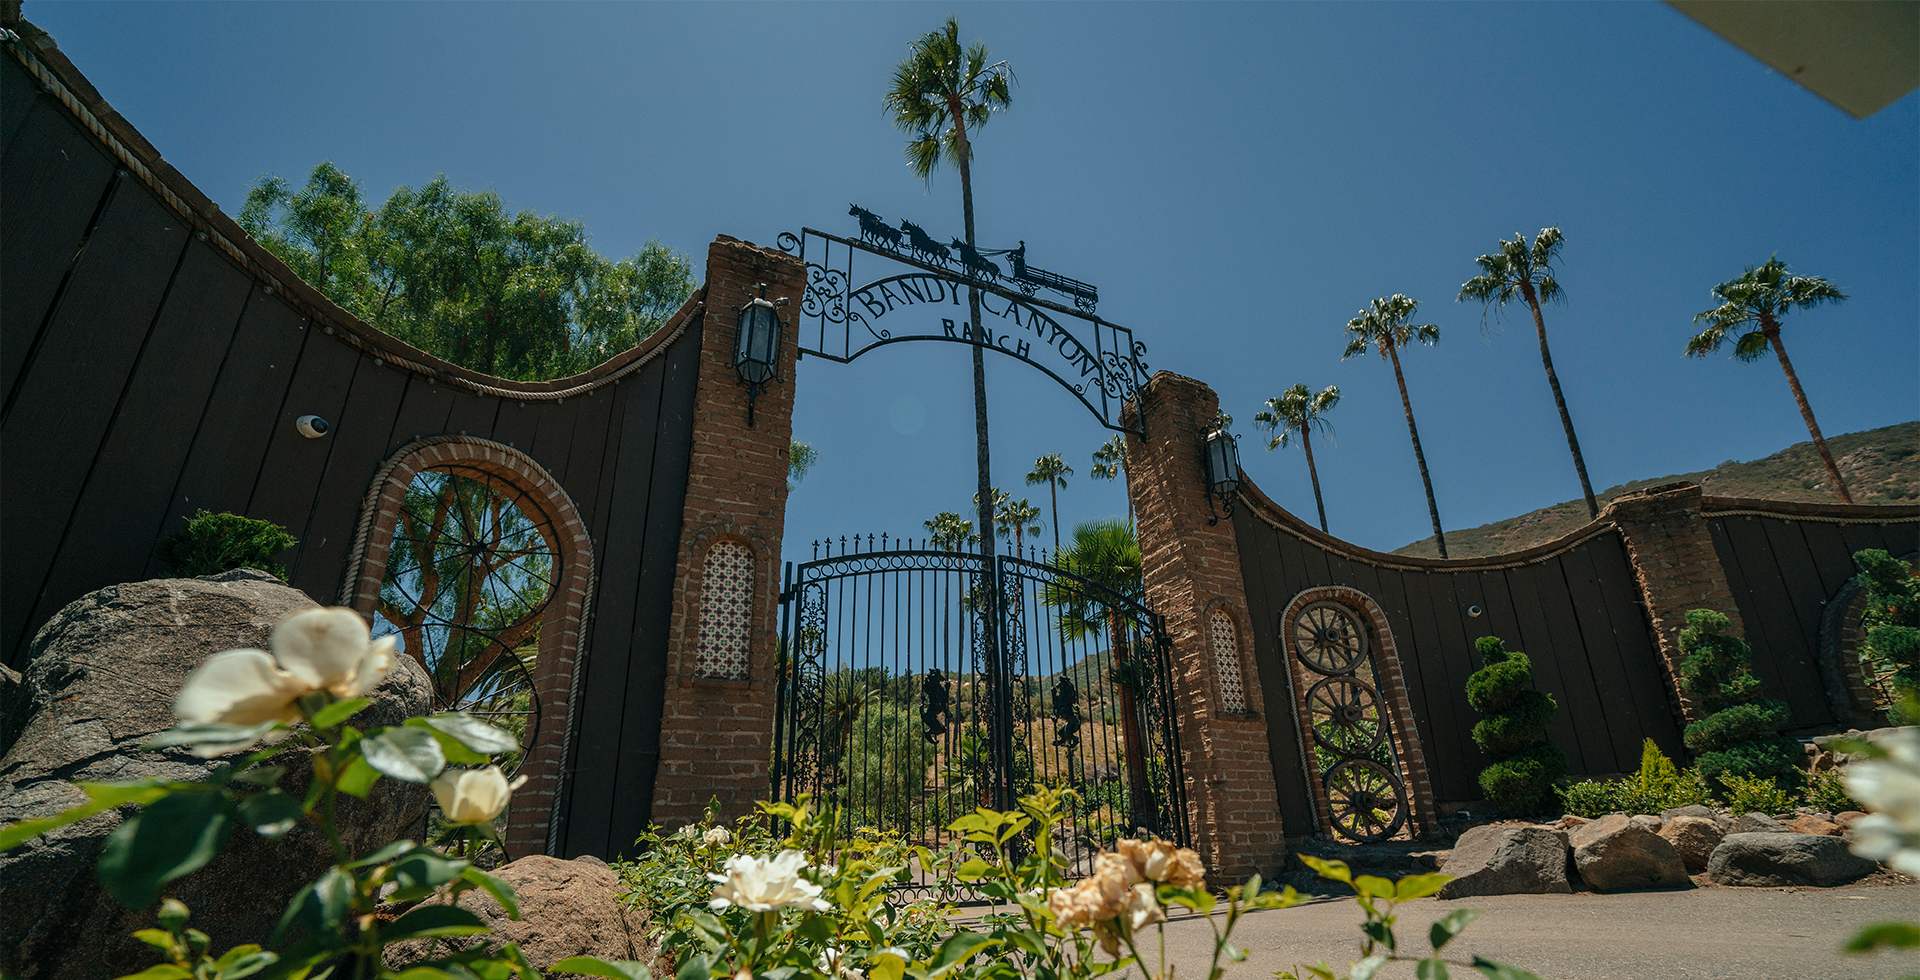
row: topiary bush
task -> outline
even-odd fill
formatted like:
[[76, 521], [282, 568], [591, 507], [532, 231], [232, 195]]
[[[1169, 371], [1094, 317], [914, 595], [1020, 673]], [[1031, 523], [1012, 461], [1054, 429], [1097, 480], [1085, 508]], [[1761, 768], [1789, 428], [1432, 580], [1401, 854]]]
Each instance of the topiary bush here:
[[1696, 609], [1687, 613], [1687, 628], [1680, 633], [1681, 650], [1688, 655], [1679, 668], [1679, 685], [1707, 715], [1687, 726], [1683, 741], [1695, 754], [1696, 769], [1711, 781], [1730, 790], [1727, 775], [1770, 779], [1785, 792], [1798, 793], [1804, 777], [1797, 764], [1805, 755], [1798, 741], [1777, 733], [1791, 717], [1788, 707], [1780, 700], [1762, 697], [1762, 682], [1751, 673], [1749, 648], [1741, 639], [1724, 634], [1730, 623], [1726, 616], [1712, 610]]
[[180, 577], [215, 575], [240, 568], [260, 569], [286, 581], [288, 570], [274, 558], [299, 542], [286, 529], [271, 522], [252, 519], [229, 513], [211, 513], [202, 509], [187, 521], [183, 529], [162, 539], [154, 553]]
[[[1914, 569], [1882, 549], [1856, 551], [1853, 558], [1867, 596], [1867, 607], [1861, 624], [1865, 640], [1861, 654], [1863, 658], [1879, 662], [1893, 669], [1893, 680], [1896, 687], [1904, 691], [1920, 687], [1920, 578], [1915, 577]], [[1889, 721], [1895, 725], [1920, 723], [1920, 717], [1909, 717], [1897, 703], [1889, 711]]]
[[1524, 653], [1505, 651], [1503, 640], [1490, 636], [1476, 640], [1476, 647], [1486, 664], [1467, 680], [1468, 703], [1487, 717], [1476, 723], [1471, 733], [1475, 743], [1495, 762], [1481, 771], [1479, 782], [1489, 801], [1504, 814], [1520, 815], [1544, 812], [1556, 803], [1555, 783], [1566, 773], [1565, 755], [1543, 736], [1557, 706], [1550, 695], [1533, 689], [1529, 660]]

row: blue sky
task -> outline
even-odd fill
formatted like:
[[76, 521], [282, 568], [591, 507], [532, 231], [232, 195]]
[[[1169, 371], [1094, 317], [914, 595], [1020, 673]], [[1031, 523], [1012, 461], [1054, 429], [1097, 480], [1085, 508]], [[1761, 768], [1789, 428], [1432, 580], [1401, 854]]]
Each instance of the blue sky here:
[[[904, 4], [123, 4], [27, 2], [26, 11], [164, 156], [232, 214], [262, 172], [297, 180], [324, 158], [358, 178], [371, 199], [444, 172], [458, 185], [495, 188], [511, 205], [581, 219], [601, 252], [622, 257], [654, 238], [701, 261], [716, 233], [768, 244], [803, 225], [853, 235], [850, 202], [947, 236], [961, 232], [958, 178], [943, 170], [925, 185], [908, 173], [879, 97], [909, 41], [949, 13], [1016, 71], [1013, 106], [978, 135], [974, 193], [982, 247], [1027, 242], [1032, 264], [1100, 285], [1101, 313], [1147, 342], [1149, 363], [1211, 384], [1236, 419], [1248, 472], [1279, 503], [1312, 520], [1311, 488], [1298, 450], [1266, 451], [1251, 416], [1292, 382], [1341, 386], [1333, 440], [1315, 442], [1333, 532], [1386, 551], [1431, 533], [1392, 372], [1372, 357], [1341, 363], [1342, 327], [1370, 298], [1402, 291], [1443, 331], [1439, 346], [1406, 353], [1407, 380], [1445, 526], [1470, 527], [1579, 495], [1525, 310], [1481, 334], [1481, 308], [1452, 300], [1478, 255], [1513, 233], [1558, 224], [1567, 237], [1560, 277], [1569, 301], [1546, 312], [1554, 358], [1596, 487], [1762, 456], [1807, 436], [1776, 364], [1682, 357], [1692, 315], [1712, 305], [1709, 287], [1776, 252], [1798, 272], [1828, 277], [1852, 299], [1788, 320], [1786, 342], [1825, 431], [1831, 435], [1920, 417], [1920, 100], [1911, 95], [1866, 121], [1854, 120], [1662, 4]], [[797, 375], [796, 434], [823, 455], [789, 505], [788, 555], [823, 535], [916, 531], [936, 510], [964, 510], [974, 486], [969, 358], [957, 344], [885, 347], [847, 366], [808, 359]], [[1060, 497], [1061, 524], [1125, 512], [1119, 486], [1087, 480], [1088, 456], [1107, 434], [1068, 392], [1016, 360], [988, 358], [996, 484], [1045, 502], [1020, 482], [1037, 455], [1060, 451], [1079, 473]]]

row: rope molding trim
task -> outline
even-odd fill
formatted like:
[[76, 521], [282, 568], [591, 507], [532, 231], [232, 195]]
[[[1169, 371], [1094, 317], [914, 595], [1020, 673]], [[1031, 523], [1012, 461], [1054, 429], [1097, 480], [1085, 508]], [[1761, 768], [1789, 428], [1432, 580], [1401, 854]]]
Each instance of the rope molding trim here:
[[1298, 534], [1279, 519], [1266, 513], [1261, 506], [1253, 506], [1248, 509], [1257, 517], [1275, 529], [1286, 533], [1302, 543], [1336, 555], [1344, 559], [1375, 567], [1408, 572], [1479, 572], [1511, 569], [1544, 562], [1559, 557], [1596, 538], [1608, 533], [1618, 533], [1619, 529], [1613, 522], [1602, 523], [1550, 552], [1523, 560], [1489, 564], [1464, 565], [1460, 567], [1434, 567], [1379, 560], [1342, 549], [1331, 548]]
[[617, 381], [645, 364], [684, 334], [688, 322], [704, 313], [705, 287], [696, 290], [683, 307], [641, 344], [667, 334], [638, 357], [604, 376], [560, 390], [519, 390], [499, 387], [422, 363], [376, 345], [360, 334], [362, 330], [380, 332], [360, 322], [342, 323], [340, 317], [297, 298], [284, 282], [187, 203], [108, 127], [69, 87], [31, 51], [27, 40], [11, 29], [0, 28], [0, 46], [4, 46], [45, 91], [56, 98], [119, 163], [121, 178], [132, 177], [161, 198], [204, 241], [209, 242], [274, 295], [323, 327], [324, 332], [363, 354], [436, 381], [463, 387], [480, 394], [523, 401], [560, 401]]
[[1840, 524], [1887, 524], [1920, 522], [1920, 515], [1872, 517], [1843, 517], [1827, 515], [1797, 514], [1757, 509], [1731, 509], [1727, 510], [1701, 510], [1702, 516], [1708, 518], [1739, 516], [1752, 516], [1767, 517], [1788, 521], [1809, 521]]

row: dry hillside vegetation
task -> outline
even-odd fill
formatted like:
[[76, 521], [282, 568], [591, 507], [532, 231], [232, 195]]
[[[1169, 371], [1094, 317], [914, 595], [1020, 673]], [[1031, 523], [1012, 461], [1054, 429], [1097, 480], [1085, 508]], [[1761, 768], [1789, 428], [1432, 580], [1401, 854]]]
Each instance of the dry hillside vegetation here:
[[[1811, 441], [1799, 442], [1763, 459], [1746, 462], [1729, 460], [1710, 470], [1642, 479], [1615, 486], [1597, 495], [1603, 501], [1635, 489], [1680, 481], [1698, 482], [1709, 495], [1820, 503], [1840, 503], [1837, 495], [1827, 485], [1824, 467]], [[1920, 420], [1828, 438], [1828, 443], [1857, 504], [1920, 504]], [[1520, 551], [1555, 539], [1588, 523], [1583, 501], [1573, 500], [1480, 527], [1446, 531], [1451, 558], [1476, 557]], [[1432, 537], [1394, 550], [1401, 555], [1438, 557]]]

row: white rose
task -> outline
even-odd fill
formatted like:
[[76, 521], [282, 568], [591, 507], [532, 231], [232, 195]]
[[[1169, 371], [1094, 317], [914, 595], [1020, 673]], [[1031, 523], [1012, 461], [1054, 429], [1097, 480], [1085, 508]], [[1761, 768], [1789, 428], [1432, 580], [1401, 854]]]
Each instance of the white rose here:
[[498, 766], [491, 765], [481, 769], [458, 770], [450, 769], [444, 771], [431, 782], [430, 786], [445, 818], [455, 824], [490, 824], [505, 808], [511, 792], [525, 783], [527, 778], [524, 774], [509, 783]]
[[[257, 649], [234, 649], [215, 654], [189, 674], [176, 698], [174, 712], [182, 721], [250, 726], [272, 721], [291, 723], [303, 717], [296, 702], [306, 695], [325, 690], [342, 699], [357, 698], [376, 687], [392, 667], [396, 637], [389, 636], [370, 642], [369, 629], [359, 615], [346, 608], [304, 610], [282, 621], [270, 634], [271, 654]], [[234, 748], [229, 744], [206, 751], [196, 748], [195, 752], [209, 758]]]
[[1889, 753], [1885, 759], [1870, 759], [1852, 763], [1844, 771], [1841, 779], [1848, 793], [1874, 813], [1851, 824], [1854, 841], [1850, 848], [1858, 855], [1887, 863], [1891, 868], [1909, 874], [1920, 874], [1920, 732], [1910, 728], [1894, 731], [1879, 744]]
[[689, 823], [681, 826], [676, 832], [675, 836], [680, 838], [689, 839], [693, 838], [699, 835], [699, 829], [697, 825]]
[[1166, 917], [1158, 902], [1155, 888], [1152, 884], [1142, 883], [1133, 886], [1130, 890], [1124, 912], [1131, 933], [1137, 932], [1152, 923], [1165, 921]]
[[710, 906], [715, 912], [734, 905], [757, 913], [792, 907], [824, 912], [830, 909], [830, 903], [821, 895], [822, 887], [800, 877], [799, 872], [806, 866], [805, 855], [797, 850], [787, 849], [768, 859], [736, 853], [723, 864], [725, 874], [708, 874], [709, 879], [717, 883]]
[[706, 830], [701, 837], [701, 844], [708, 847], [721, 847], [730, 843], [732, 836], [725, 827], [716, 826]]

